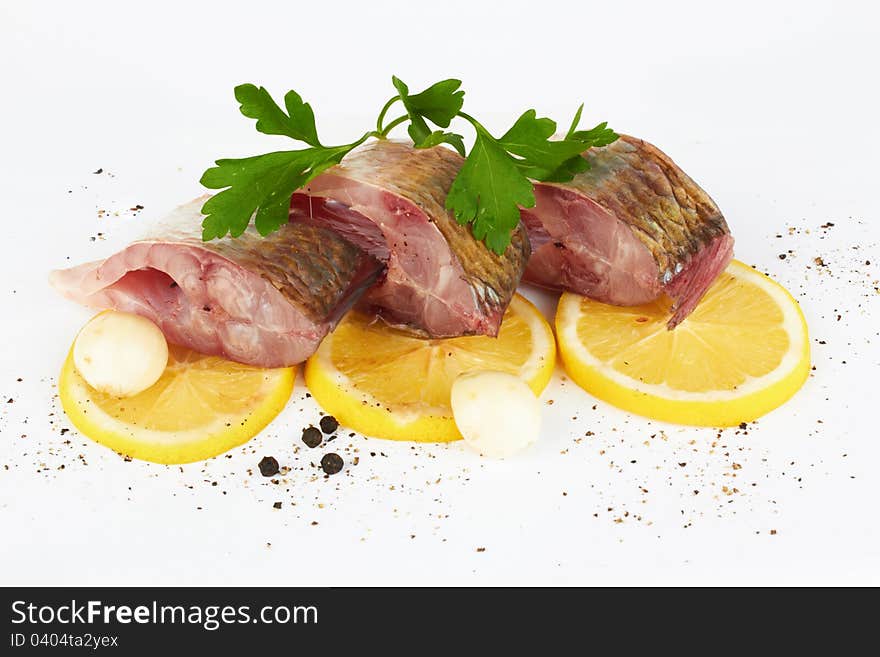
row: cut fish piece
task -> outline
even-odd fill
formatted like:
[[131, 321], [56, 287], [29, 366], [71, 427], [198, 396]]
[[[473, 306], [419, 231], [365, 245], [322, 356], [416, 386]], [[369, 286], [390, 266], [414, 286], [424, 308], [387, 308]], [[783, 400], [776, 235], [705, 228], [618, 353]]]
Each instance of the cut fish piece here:
[[292, 196], [291, 219], [294, 223], [328, 227], [386, 265], [386, 275], [365, 295], [360, 305], [393, 326], [433, 338], [480, 334], [495, 336], [520, 279], [530, 252], [528, 239], [522, 224], [514, 231], [509, 247], [500, 257], [474, 238], [469, 227], [460, 225], [444, 207], [447, 192], [464, 160], [455, 152], [443, 147], [421, 149], [399, 142], [380, 139], [348, 155], [340, 164], [326, 171]]
[[82, 304], [101, 309], [111, 308], [141, 315], [157, 323], [169, 341], [208, 355], [217, 355], [242, 363], [267, 367], [289, 366], [306, 360], [353, 302], [379, 277], [383, 265], [329, 230], [315, 226], [289, 224], [264, 239], [251, 228], [240, 237], [204, 242], [199, 238], [204, 197], [179, 207], [163, 224], [159, 237], [139, 241], [104, 260], [52, 272], [49, 282], [67, 297]]
[[569, 290], [605, 303], [626, 306], [647, 303], [666, 293], [674, 300], [668, 327], [673, 328], [691, 313], [715, 278], [725, 269], [733, 254], [733, 239], [719, 209], [712, 199], [665, 154], [645, 141], [623, 135], [609, 146], [591, 149], [585, 155], [592, 167], [566, 183], [535, 183], [536, 206], [520, 212], [532, 245], [532, 254], [523, 279], [548, 288]]

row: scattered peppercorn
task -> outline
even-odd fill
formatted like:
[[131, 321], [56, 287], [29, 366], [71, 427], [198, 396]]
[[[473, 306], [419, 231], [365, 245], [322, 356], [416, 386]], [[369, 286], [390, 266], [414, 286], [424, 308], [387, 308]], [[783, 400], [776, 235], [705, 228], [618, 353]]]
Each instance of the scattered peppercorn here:
[[339, 428], [339, 424], [335, 417], [331, 415], [326, 416], [322, 417], [319, 423], [322, 431], [326, 434], [330, 434], [334, 432]]
[[328, 475], [333, 475], [339, 472], [343, 469], [344, 463], [343, 459], [337, 454], [330, 452], [332, 453], [325, 454], [321, 460], [321, 466], [324, 472]]
[[302, 441], [310, 448], [314, 448], [319, 446], [323, 440], [322, 433], [315, 426], [311, 426], [304, 429], [302, 433]]
[[273, 506], [274, 509], [281, 509], [282, 507], [282, 502], [279, 501], [274, 503]]
[[276, 475], [280, 470], [278, 462], [274, 457], [268, 456], [262, 458], [258, 466], [261, 473], [264, 477], [270, 477]]

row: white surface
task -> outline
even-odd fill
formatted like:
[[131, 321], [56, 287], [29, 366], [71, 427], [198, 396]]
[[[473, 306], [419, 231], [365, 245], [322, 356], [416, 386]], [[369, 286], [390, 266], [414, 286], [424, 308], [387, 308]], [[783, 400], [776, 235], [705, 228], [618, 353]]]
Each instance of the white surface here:
[[[880, 205], [877, 192], [878, 15], [863, 2], [716, 3], [506, 3], [502, 13], [473, 2], [453, 2], [433, 21], [428, 12], [385, 3], [160, 3], [3, 3], [0, 13], [0, 57], [4, 72], [0, 122], [3, 234], [0, 347], [0, 580], [1, 584], [321, 584], [880, 583], [877, 402]], [[178, 468], [127, 461], [71, 431], [54, 398], [54, 380], [71, 340], [91, 313], [57, 297], [45, 283], [48, 269], [107, 255], [172, 207], [201, 193], [197, 177], [216, 157], [245, 155], [285, 147], [238, 114], [231, 87], [252, 80], [279, 94], [292, 87], [313, 103], [328, 143], [359, 133], [391, 91], [392, 72], [416, 88], [449, 75], [463, 78], [469, 110], [500, 131], [528, 106], [566, 122], [582, 100], [587, 121], [608, 120], [619, 130], [647, 138], [672, 155], [719, 203], [733, 228], [739, 258], [773, 274], [801, 300], [812, 332], [815, 373], [793, 401], [742, 432], [691, 429], [649, 422], [598, 403], [558, 375], [544, 395], [544, 434], [537, 445], [507, 462], [483, 460], [461, 445], [419, 446], [343, 437], [331, 444], [349, 463], [357, 450], [360, 462], [328, 480], [314, 475], [322, 450], [298, 449], [300, 429], [319, 414], [300, 383], [288, 408], [265, 433], [230, 457]], [[268, 453], [292, 469], [278, 486], [248, 472]]]

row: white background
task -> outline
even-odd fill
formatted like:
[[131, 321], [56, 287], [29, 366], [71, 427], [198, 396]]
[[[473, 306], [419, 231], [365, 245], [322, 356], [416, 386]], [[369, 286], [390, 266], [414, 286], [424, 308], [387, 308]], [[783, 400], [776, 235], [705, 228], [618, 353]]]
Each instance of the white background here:
[[[878, 201], [878, 16], [868, 3], [826, 2], [509, 2], [357, 3], [332, 2], [138, 3], [4, 2], [0, 8], [0, 210], [2, 214], [0, 390], [0, 584], [675, 584], [880, 583], [877, 402], [880, 205]], [[741, 432], [685, 428], [648, 422], [596, 402], [557, 374], [546, 393], [543, 438], [535, 448], [508, 462], [487, 462], [459, 446], [416, 446], [341, 436], [333, 445], [350, 464], [344, 473], [325, 481], [313, 468], [323, 450], [296, 449], [301, 428], [319, 415], [300, 382], [287, 409], [267, 431], [230, 457], [178, 468], [126, 461], [69, 429], [55, 398], [54, 379], [75, 332], [91, 313], [57, 297], [45, 283], [49, 269], [109, 255], [170, 208], [201, 193], [197, 178], [215, 157], [248, 155], [282, 147], [238, 114], [231, 88], [249, 80], [280, 94], [293, 87], [315, 106], [326, 142], [349, 139], [370, 126], [381, 103], [392, 94], [392, 73], [418, 88], [447, 76], [463, 78], [468, 110], [501, 131], [528, 106], [566, 123], [579, 102], [586, 101], [585, 118], [651, 140], [675, 158], [719, 202], [737, 239], [737, 256], [780, 279], [801, 302], [811, 327], [815, 372], [793, 401]], [[248, 473], [266, 453], [292, 469], [279, 486]], [[553, 299], [532, 294], [552, 317]]]

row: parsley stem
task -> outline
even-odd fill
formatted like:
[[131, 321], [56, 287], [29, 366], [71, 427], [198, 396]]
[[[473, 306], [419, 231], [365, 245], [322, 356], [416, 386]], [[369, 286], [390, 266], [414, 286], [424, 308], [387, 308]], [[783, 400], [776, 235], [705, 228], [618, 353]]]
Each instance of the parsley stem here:
[[372, 136], [376, 136], [376, 133], [371, 131], [364, 134], [356, 141], [346, 145], [338, 148], [345, 150], [345, 155], [347, 155], [350, 151], [359, 146]]
[[377, 120], [377, 132], [381, 134], [388, 134], [383, 131], [383, 122], [386, 114], [392, 105], [400, 99], [400, 95], [392, 97], [389, 101], [388, 100], [381, 110]]
[[409, 119], [409, 115], [404, 115], [392, 121], [386, 126], [381, 130], [380, 134], [381, 138], [385, 138], [390, 132], [393, 128]]
[[489, 134], [485, 127], [480, 124], [475, 118], [465, 112], [459, 111], [457, 115], [469, 122], [478, 132], [480, 131]]

